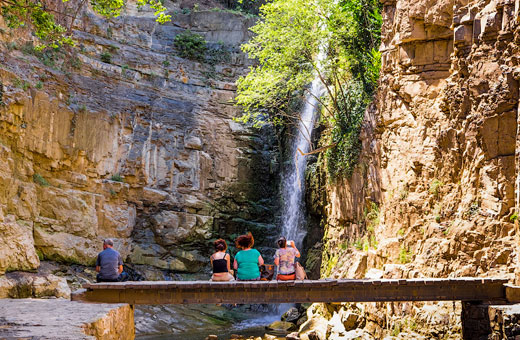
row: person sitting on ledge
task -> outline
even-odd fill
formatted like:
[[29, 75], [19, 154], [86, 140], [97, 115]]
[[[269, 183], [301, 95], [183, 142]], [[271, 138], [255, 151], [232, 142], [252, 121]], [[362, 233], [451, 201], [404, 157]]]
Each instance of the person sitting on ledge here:
[[296, 280], [295, 269], [295, 257], [300, 257], [300, 253], [296, 247], [294, 241], [287, 241], [285, 237], [281, 236], [277, 242], [280, 249], [276, 250], [274, 261], [275, 265], [278, 266], [278, 271], [277, 280]]
[[263, 265], [264, 261], [258, 250], [252, 248], [254, 244], [254, 239], [251, 233], [246, 234], [248, 235], [242, 235], [237, 238], [235, 242], [237, 248], [242, 249], [235, 256], [234, 265], [234, 269], [237, 270], [237, 280], [260, 280], [260, 271], [259, 266]]
[[123, 262], [121, 256], [117, 250], [113, 249], [113, 240], [109, 239], [105, 239], [103, 242], [103, 251], [98, 254], [96, 262], [96, 272], [98, 272], [96, 279], [97, 282], [119, 282], [128, 280], [128, 276], [123, 270]]
[[221, 239], [217, 239], [214, 243], [215, 248], [216, 252], [211, 255], [210, 259], [213, 271], [211, 281], [234, 281], [233, 272], [230, 267], [230, 255], [226, 253], [227, 248], [227, 244], [225, 240]]

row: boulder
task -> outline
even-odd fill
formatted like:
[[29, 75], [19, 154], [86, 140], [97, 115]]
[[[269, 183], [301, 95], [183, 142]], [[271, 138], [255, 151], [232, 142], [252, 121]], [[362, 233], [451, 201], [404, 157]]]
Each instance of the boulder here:
[[20, 270], [34, 270], [39, 266], [40, 262], [34, 246], [32, 223], [17, 222], [15, 216], [10, 215], [0, 221], [0, 275], [7, 271]]
[[70, 299], [71, 290], [70, 289], [65, 278], [56, 276], [52, 274], [43, 275], [34, 273], [20, 272], [15, 272], [9, 273], [6, 276], [0, 277], [0, 298], [31, 298], [54, 297]]
[[367, 264], [368, 254], [365, 252], [356, 252], [353, 257], [352, 260], [351, 264], [348, 269], [346, 277], [358, 279], [363, 278], [367, 269]]
[[341, 315], [341, 320], [346, 331], [349, 331], [354, 329], [358, 327], [361, 316], [355, 313], [353, 313], [349, 311], [345, 312], [347, 313]]
[[47, 259], [55, 260], [59, 262], [76, 263], [86, 265], [94, 265], [98, 252], [101, 251], [101, 240], [76, 236], [66, 232], [55, 232], [39, 227], [34, 227], [34, 245], [43, 255]]
[[298, 334], [298, 332], [292, 332], [285, 336], [286, 340], [300, 340], [300, 338]]
[[203, 240], [211, 239], [213, 227], [213, 217], [172, 211], [162, 211], [151, 218], [152, 227], [158, 243], [164, 246], [168, 246], [176, 244], [180, 244], [186, 241]]
[[198, 150], [202, 150], [202, 142], [200, 138], [195, 136], [185, 138], [184, 144], [185, 148], [190, 149]]
[[344, 335], [346, 332], [345, 328], [342, 321], [341, 315], [337, 313], [334, 313], [333, 317], [328, 321], [327, 328], [327, 338], [331, 338], [335, 339], [339, 337]]
[[276, 331], [288, 332], [296, 330], [297, 328], [295, 324], [290, 322], [282, 321], [276, 321], [267, 326], [266, 329]]
[[293, 307], [291, 308], [281, 316], [281, 320], [284, 321], [293, 323], [297, 322], [301, 315], [297, 308]]
[[328, 324], [327, 320], [322, 317], [316, 315], [311, 318], [303, 324], [301, 326], [299, 332], [300, 338], [303, 340], [325, 340], [327, 335], [327, 328]]
[[163, 248], [154, 244], [146, 246], [145, 244], [139, 245], [135, 244], [129, 258], [133, 264], [144, 265], [149, 265], [157, 268], [182, 272], [197, 272], [208, 263], [208, 258], [201, 255], [198, 251], [194, 250], [188, 251], [177, 248], [168, 252]]

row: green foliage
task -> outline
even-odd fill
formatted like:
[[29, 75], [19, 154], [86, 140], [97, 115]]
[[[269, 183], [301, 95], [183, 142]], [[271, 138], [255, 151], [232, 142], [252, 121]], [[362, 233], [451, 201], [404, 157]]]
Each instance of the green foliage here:
[[100, 56], [101, 61], [105, 63], [111, 63], [112, 55], [112, 54], [107, 51], [104, 51]]
[[[33, 55], [37, 57], [45, 66], [52, 68], [56, 68], [58, 62], [65, 56], [65, 52], [58, 47], [41, 48], [41, 46], [36, 46], [31, 42], [26, 42], [21, 48], [22, 52], [27, 55]], [[63, 62], [73, 68], [78, 68], [81, 66], [81, 62], [77, 56], [70, 56]]]
[[398, 322], [395, 322], [392, 328], [392, 330], [390, 334], [393, 337], [397, 337], [401, 332], [401, 326], [402, 328], [401, 322], [397, 321]]
[[403, 264], [405, 264], [411, 262], [411, 259], [413, 255], [411, 251], [403, 246], [400, 247], [399, 258], [399, 262]]
[[225, 5], [228, 9], [240, 12], [254, 15], [258, 15], [260, 7], [268, 1], [262, 0], [219, 0], [219, 2]]
[[338, 15], [332, 18], [332, 31], [336, 32], [335, 36], [339, 37], [338, 48], [341, 52], [337, 54], [344, 56], [352, 76], [363, 84], [364, 89], [367, 94], [372, 95], [376, 89], [381, 65], [381, 56], [379, 51], [382, 17], [380, 13], [381, 6], [378, 0], [343, 0], [339, 2], [340, 12], [345, 16]]
[[259, 65], [252, 67], [248, 75], [238, 80], [238, 94], [235, 101], [244, 109], [244, 114], [241, 120], [259, 126], [269, 121], [279, 124], [287, 121], [287, 116], [292, 113], [289, 109], [292, 98], [300, 93], [304, 88], [314, 77], [314, 70], [317, 64], [315, 58], [320, 46], [326, 35], [324, 30], [318, 29], [317, 24], [320, 20], [320, 2], [310, 2], [303, 0], [275, 0], [262, 6], [260, 15], [261, 19], [251, 30], [255, 35], [248, 43], [242, 46], [242, 50], [252, 58], [258, 59]]
[[434, 218], [437, 223], [439, 223], [441, 222], [442, 212], [442, 204], [438, 203], [434, 206], [433, 212]]
[[163, 6], [163, 0], [137, 0], [138, 8], [141, 8], [148, 5], [151, 8], [155, 10], [154, 14], [156, 17], [156, 21], [162, 24], [163, 24], [170, 21], [171, 20], [171, 16], [166, 14], [166, 12], [167, 8]]
[[46, 187], [50, 185], [46, 179], [44, 177], [37, 173], [33, 174], [33, 182], [34, 182], [44, 187]]
[[108, 17], [117, 17], [119, 16], [124, 5], [124, 0], [91, 0], [91, 5], [94, 10], [101, 15]]
[[368, 207], [365, 207], [364, 214], [367, 230], [369, 232], [374, 232], [375, 226], [379, 225], [380, 223], [380, 210], [378, 205], [374, 202], [370, 202]]
[[239, 6], [233, 9], [224, 9], [216, 7], [211, 9], [211, 11], [218, 12], [224, 12], [231, 13], [244, 16], [244, 17], [249, 18], [254, 18], [258, 17], [258, 9], [255, 11], [248, 11]]
[[259, 127], [266, 122], [283, 125], [295, 124], [298, 114], [294, 110], [294, 100], [302, 96], [306, 86], [317, 76], [325, 87], [326, 95], [318, 101], [324, 105], [322, 124], [326, 126], [322, 144], [335, 146], [326, 150], [327, 167], [330, 179], [351, 175], [358, 160], [361, 147], [359, 136], [364, 113], [376, 89], [380, 66], [380, 56], [379, 51], [381, 18], [379, 0], [318, 0], [311, 2], [303, 0], [274, 0], [261, 7], [260, 20], [251, 30], [256, 34], [248, 43], [242, 46], [243, 51], [258, 61], [247, 76], [239, 78], [236, 103], [242, 107], [244, 114], [239, 120]]
[[[54, 17], [41, 1], [33, 0], [11, 0], [0, 2], [0, 7], [1, 13], [8, 27], [14, 29], [25, 27], [29, 25], [33, 27], [35, 35], [42, 41], [48, 41], [50, 47], [56, 47], [62, 44], [74, 44], [70, 38], [65, 36], [66, 28], [56, 22]], [[47, 45], [42, 45], [36, 48], [42, 48]]]
[[40, 50], [42, 51], [37, 50], [36, 55], [41, 62], [46, 66], [52, 68], [56, 68], [56, 65], [62, 56], [62, 54], [58, 48], [47, 48], [43, 50]]
[[35, 86], [36, 89], [42, 89], [43, 87], [43, 83], [42, 81], [38, 81]]
[[81, 68], [82, 64], [81, 60], [77, 57], [79, 56], [74, 56], [68, 59], [68, 63], [70, 67], [76, 70], [78, 70]]
[[128, 73], [127, 72], [129, 69], [129, 65], [125, 64], [121, 66], [121, 74], [126, 77]]
[[326, 263], [325, 271], [324, 275], [325, 277], [329, 277], [331, 275], [332, 271], [337, 264], [338, 262], [338, 257], [336, 256], [332, 256]]
[[[40, 42], [35, 48], [41, 50], [47, 47], [58, 47], [62, 45], [75, 45], [71, 37], [71, 28], [67, 28], [57, 22], [54, 15], [55, 11], [48, 6], [41, 0], [4, 0], [0, 2], [0, 12], [9, 28], [15, 29], [23, 27], [31, 27], [35, 36], [39, 38]], [[125, 0], [90, 0], [90, 4], [94, 11], [106, 17], [115, 17], [119, 16], [125, 4]], [[164, 23], [171, 20], [171, 16], [166, 14], [166, 9], [160, 0], [137, 0], [138, 7], [148, 6], [155, 10], [156, 20], [160, 23]], [[70, 0], [75, 6], [83, 6], [83, 2], [75, 0]], [[71, 15], [67, 13], [57, 13], [57, 16], [64, 15]], [[61, 0], [67, 3], [69, 0]]]
[[30, 42], [26, 42], [20, 49], [22, 52], [23, 53], [27, 55], [36, 55], [37, 53], [37, 52], [32, 41], [28, 41]]
[[355, 169], [361, 150], [361, 142], [359, 137], [363, 119], [366, 108], [371, 99], [364, 91], [363, 84], [359, 81], [351, 81], [342, 93], [344, 100], [338, 101], [338, 106], [339, 110], [334, 110], [334, 116], [329, 119], [329, 123], [333, 127], [326, 138], [328, 144], [336, 143], [336, 146], [328, 149], [325, 153], [327, 161], [327, 170], [331, 180], [341, 177], [350, 177]]
[[8, 43], [6, 47], [7, 47], [8, 51], [12, 51], [18, 49], [18, 46], [16, 42], [11, 42], [9, 43]]
[[397, 235], [401, 237], [403, 237], [405, 232], [404, 229], [403, 230], [402, 228], [398, 230]]
[[513, 222], [519, 219], [517, 218], [519, 217], [517, 213], [518, 212], [514, 212], [510, 217], [510, 221]]
[[360, 237], [360, 239], [356, 239], [353, 244], [354, 247], [358, 250], [362, 250], [363, 248], [363, 241]]
[[174, 39], [174, 45], [178, 52], [179, 56], [185, 58], [199, 61], [203, 61], [205, 58], [205, 53], [207, 49], [207, 43], [203, 36], [199, 34], [191, 32], [189, 29], [177, 35]]
[[40, 261], [44, 261], [45, 259], [44, 255], [40, 249], [35, 249], [37, 255]]
[[214, 46], [208, 46], [206, 51], [205, 58], [205, 62], [211, 65], [215, 65], [219, 63], [227, 63], [231, 62], [231, 50], [227, 47], [221, 42], [219, 42]]
[[25, 81], [20, 80], [19, 78], [15, 78], [13, 82], [13, 85], [18, 88], [23, 89], [25, 91], [30, 87], [30, 83], [24, 80]]
[[369, 244], [369, 246], [375, 249], [377, 249], [378, 245], [378, 241], [376, 239], [375, 235], [370, 235]]
[[443, 182], [437, 179], [434, 179], [430, 184], [429, 189], [429, 193], [437, 197], [443, 185]]
[[113, 174], [110, 179], [113, 181], [118, 182], [123, 182], [123, 177], [118, 173], [114, 174]]

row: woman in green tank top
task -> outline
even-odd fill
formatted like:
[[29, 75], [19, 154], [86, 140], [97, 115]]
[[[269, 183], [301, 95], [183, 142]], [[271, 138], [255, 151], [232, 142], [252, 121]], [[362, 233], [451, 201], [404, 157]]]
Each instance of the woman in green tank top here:
[[235, 270], [237, 270], [237, 280], [260, 280], [260, 271], [259, 266], [263, 265], [264, 261], [261, 255], [256, 249], [252, 249], [254, 243], [254, 239], [251, 233], [246, 234], [248, 235], [242, 235], [237, 238], [235, 242], [237, 248], [242, 249], [235, 255], [234, 266]]

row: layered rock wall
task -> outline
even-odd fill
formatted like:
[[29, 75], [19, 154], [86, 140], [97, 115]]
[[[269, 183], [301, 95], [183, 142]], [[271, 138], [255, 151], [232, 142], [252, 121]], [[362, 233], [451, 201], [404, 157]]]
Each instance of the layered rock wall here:
[[[194, 272], [207, 265], [206, 250], [212, 238], [250, 230], [266, 238], [271, 232], [272, 208], [275, 204], [274, 142], [262, 132], [253, 132], [233, 121], [240, 111], [232, 104], [237, 76], [245, 74], [250, 63], [238, 46], [249, 38], [248, 28], [255, 19], [224, 11], [205, 11], [183, 14], [172, 8], [173, 21], [164, 25], [156, 23], [152, 13], [138, 9], [131, 0], [122, 18], [108, 20], [98, 17], [90, 9], [82, 9], [73, 26], [77, 47], [66, 52], [61, 48], [41, 53], [32, 48], [30, 34], [22, 31], [0, 30], [0, 219], [0, 274], [6, 271], [36, 269], [41, 258], [92, 266], [103, 238], [112, 237], [125, 260], [166, 270]], [[211, 62], [198, 62], [179, 57], [173, 43], [175, 36], [187, 29], [203, 35], [207, 39]]]
[[[379, 88], [374, 105], [367, 112], [362, 133], [363, 150], [358, 167], [352, 177], [328, 186], [322, 208], [326, 215], [322, 275], [338, 277], [406, 278], [423, 277], [494, 276], [514, 280], [518, 259], [518, 232], [514, 224], [519, 206], [518, 153], [518, 126], [520, 63], [520, 5], [518, 1], [462, 1], [454, 0], [432, 1], [383, 1], [382, 68]], [[401, 318], [418, 316], [425, 310], [407, 305], [374, 305], [365, 325], [373, 334], [395, 327], [382, 308]], [[450, 325], [449, 318], [439, 321], [446, 333], [461, 326]], [[460, 313], [460, 306], [448, 307], [447, 313]], [[435, 315], [442, 315], [441, 309], [432, 309]]]

